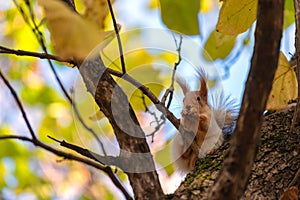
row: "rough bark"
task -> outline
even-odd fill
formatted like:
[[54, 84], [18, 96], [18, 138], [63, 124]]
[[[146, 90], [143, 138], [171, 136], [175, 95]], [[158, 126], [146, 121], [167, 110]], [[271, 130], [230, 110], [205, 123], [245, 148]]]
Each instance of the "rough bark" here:
[[[256, 159], [252, 169], [250, 178], [246, 189], [241, 199], [247, 199], [251, 200], [262, 199], [278, 199], [287, 187], [294, 186], [300, 188], [300, 177], [295, 176], [300, 167], [300, 148], [299, 144], [300, 138], [300, 123], [296, 124], [294, 133], [289, 132], [294, 111], [294, 107], [289, 109], [271, 114], [265, 117], [261, 130], [261, 134], [260, 145]], [[224, 158], [229, 150], [229, 142], [226, 142], [216, 153], [205, 158], [197, 161], [195, 169], [189, 174], [179, 188], [175, 191], [174, 195], [170, 195], [169, 198], [174, 200], [183, 199], [190, 200], [207, 199], [210, 187], [211, 187], [219, 174], [223, 164]]]
[[80, 71], [88, 90], [94, 97], [96, 102], [101, 110], [109, 120], [113, 128], [120, 147], [120, 161], [118, 166], [127, 173], [131, 185], [133, 189], [135, 199], [163, 199], [163, 194], [155, 167], [152, 155], [151, 155], [149, 147], [146, 141], [144, 132], [141, 128], [133, 110], [128, 101], [127, 97], [111, 76], [107, 72], [105, 67], [100, 57], [96, 58], [91, 60], [88, 60], [81, 65]]
[[233, 134], [232, 145], [228, 156], [224, 162], [224, 167], [221, 172], [218, 179], [213, 187], [209, 196], [209, 199], [238, 199], [242, 195], [249, 177], [255, 156], [259, 135], [259, 131], [261, 126], [262, 116], [272, 85], [272, 81], [277, 67], [280, 43], [282, 33], [283, 11], [283, 0], [259, 0], [258, 5], [257, 24], [255, 34], [255, 44], [254, 51], [251, 63], [251, 67], [247, 82], [240, 112], [236, 128]]

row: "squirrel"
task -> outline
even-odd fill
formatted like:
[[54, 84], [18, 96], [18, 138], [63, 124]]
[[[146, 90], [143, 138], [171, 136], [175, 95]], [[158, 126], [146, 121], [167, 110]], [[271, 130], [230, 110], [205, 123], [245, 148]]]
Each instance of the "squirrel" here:
[[212, 106], [208, 102], [208, 98], [207, 75], [202, 71], [199, 73], [200, 87], [199, 91], [191, 91], [183, 81], [184, 80], [176, 79], [179, 85], [183, 91], [184, 95], [183, 105], [183, 109], [181, 113], [180, 126], [179, 130], [175, 135], [171, 148], [172, 157], [175, 162], [175, 166], [182, 172], [189, 172], [194, 168], [196, 160], [204, 157], [208, 154], [212, 153], [221, 146], [224, 140], [233, 130], [237, 118], [238, 108], [234, 101], [227, 97], [226, 99], [222, 92], [217, 96], [212, 96]]

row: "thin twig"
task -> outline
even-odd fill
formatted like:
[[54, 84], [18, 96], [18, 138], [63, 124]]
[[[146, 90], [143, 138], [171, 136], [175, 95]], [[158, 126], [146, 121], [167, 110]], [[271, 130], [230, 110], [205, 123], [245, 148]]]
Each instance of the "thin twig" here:
[[0, 76], [2, 80], [3, 80], [5, 84], [8, 88], [13, 96], [21, 112], [25, 122], [28, 128], [32, 138], [34, 141], [38, 139], [37, 138], [30, 123], [23, 106], [17, 94], [14, 89], [6, 78], [3, 74], [1, 70], [0, 71]]
[[47, 137], [51, 139], [60, 144], [60, 146], [61, 146], [74, 151], [77, 153], [81, 154], [83, 156], [91, 159], [104, 165], [114, 165], [120, 167], [118, 164], [119, 162], [118, 163], [119, 158], [118, 157], [108, 156], [102, 156], [96, 153], [89, 150], [90, 149], [83, 148], [77, 145], [69, 143], [64, 140], [61, 141], [53, 137], [48, 135]]
[[178, 45], [177, 40], [174, 34], [174, 33], [172, 34], [175, 42], [177, 54], [178, 54], [178, 61], [175, 62], [172, 74], [171, 83], [170, 87], [168, 88], [163, 96], [162, 101], [163, 104], [165, 104], [165, 102], [168, 96], [169, 96], [169, 100], [166, 107], [169, 109], [173, 96], [174, 89], [175, 75], [177, 68], [177, 67], [180, 63], [182, 59], [181, 54], [182, 39], [183, 39], [181, 34], [180, 36], [179, 43]]
[[144, 94], [141, 95], [143, 96], [141, 96], [143, 104], [145, 108], [145, 112], [147, 112], [154, 117], [154, 121], [151, 122], [150, 121], [150, 125], [154, 122], [157, 124], [154, 131], [151, 133], [146, 135], [146, 137], [147, 137], [151, 136], [151, 140], [152, 144], [154, 141], [154, 137], [156, 132], [160, 130], [161, 126], [165, 123], [165, 118], [163, 113], [160, 117], [160, 120], [157, 116], [155, 112], [149, 111], [151, 110], [147, 107]]
[[114, 28], [116, 35], [118, 43], [120, 58], [122, 69], [123, 74], [126, 74], [126, 69], [124, 56], [122, 46], [121, 40], [120, 38], [118, 25], [116, 21], [116, 18], [115, 18], [111, 2], [112, 1], [108, 0], [107, 1], [109, 8], [113, 23]]
[[11, 54], [19, 56], [25, 56], [36, 57], [42, 59], [49, 59], [61, 62], [65, 62], [74, 65], [72, 66], [77, 66], [77, 64], [74, 60], [70, 59], [64, 59], [57, 56], [45, 53], [41, 53], [28, 51], [22, 50], [16, 50], [2, 46], [0, 46], [0, 53]]

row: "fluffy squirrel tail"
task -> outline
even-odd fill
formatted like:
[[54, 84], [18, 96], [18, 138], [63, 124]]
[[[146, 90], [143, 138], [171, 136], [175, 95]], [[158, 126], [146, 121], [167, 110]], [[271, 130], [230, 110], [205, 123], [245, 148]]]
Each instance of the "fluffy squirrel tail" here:
[[236, 125], [237, 117], [238, 117], [239, 107], [236, 101], [229, 96], [225, 96], [224, 92], [223, 91], [221, 92], [215, 93], [211, 95], [211, 108], [215, 117], [217, 123], [220, 128], [221, 128], [225, 138], [227, 138], [233, 131]]

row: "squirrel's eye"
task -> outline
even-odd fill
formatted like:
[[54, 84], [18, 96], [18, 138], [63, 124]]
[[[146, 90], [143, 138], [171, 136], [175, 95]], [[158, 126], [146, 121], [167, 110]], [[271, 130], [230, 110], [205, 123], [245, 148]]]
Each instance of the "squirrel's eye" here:
[[200, 97], [198, 95], [197, 99], [198, 103], [200, 101]]

